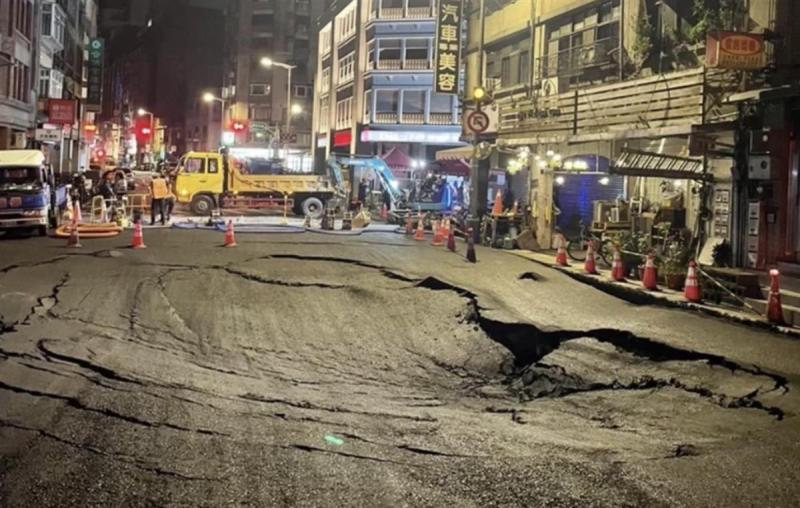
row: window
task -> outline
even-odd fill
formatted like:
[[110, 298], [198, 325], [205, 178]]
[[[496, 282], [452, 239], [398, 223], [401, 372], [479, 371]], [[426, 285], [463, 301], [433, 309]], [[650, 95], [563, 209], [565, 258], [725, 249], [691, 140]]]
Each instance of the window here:
[[433, 93], [432, 92], [430, 100], [430, 113], [441, 113], [452, 114], [453, 95]]
[[402, 41], [399, 39], [380, 39], [377, 41], [378, 49], [378, 62], [383, 61], [394, 60], [399, 61], [401, 58], [401, 51]]
[[271, 120], [271, 105], [257, 105], [251, 104], [249, 107], [249, 118], [256, 121], [267, 121]]
[[303, 98], [308, 97], [309, 93], [309, 87], [305, 85], [296, 85], [292, 88], [294, 88], [294, 96], [296, 97]]
[[354, 74], [354, 53], [350, 53], [338, 61], [338, 84], [343, 84], [353, 80]]
[[28, 39], [31, 39], [32, 33], [32, 24], [33, 6], [31, 0], [17, 0], [15, 3], [14, 24], [14, 28], [20, 33]]
[[319, 42], [321, 50], [321, 54], [325, 55], [329, 53], [331, 49], [331, 31], [330, 24], [329, 24], [319, 32]]
[[251, 83], [250, 86], [250, 96], [265, 96], [270, 94], [271, 89], [270, 85], [261, 83]]
[[[211, 174], [215, 174], [219, 172], [219, 168], [218, 166], [219, 164], [218, 159], [214, 158], [209, 158], [208, 173]], [[204, 125], [204, 137], [206, 137], [206, 128]]]
[[402, 108], [403, 114], [424, 114], [425, 100], [425, 90], [405, 90], [403, 93], [403, 103]]
[[336, 129], [348, 128], [352, 126], [352, 106], [353, 98], [349, 97], [338, 102], [336, 108]]
[[321, 105], [319, 111], [320, 111], [319, 116], [319, 125], [318, 129], [320, 132], [324, 132], [328, 131], [329, 125], [329, 117], [330, 113], [329, 110], [329, 106], [326, 102], [325, 104]]
[[330, 87], [330, 77], [331, 71], [330, 67], [327, 67], [322, 70], [321, 74], [320, 83], [320, 93], [325, 94], [329, 91]]
[[426, 8], [430, 9], [431, 4], [431, 0], [407, 0], [408, 7], [409, 9], [418, 8]]
[[501, 62], [501, 71], [500, 76], [501, 82], [503, 86], [508, 86], [513, 83], [511, 75], [511, 64], [510, 57], [504, 57]]
[[50, 98], [50, 69], [40, 69], [39, 94], [40, 98]]
[[376, 90], [376, 105], [375, 110], [376, 114], [397, 114], [399, 110], [399, 92], [396, 90]]
[[428, 39], [406, 39], [405, 56], [405, 60], [429, 60], [429, 46], [432, 40]]
[[252, 16], [251, 21], [253, 26], [256, 31], [261, 31], [272, 32], [272, 26], [274, 23], [274, 18], [272, 14], [256, 14]]
[[352, 2], [349, 6], [342, 11], [335, 19], [337, 38], [337, 43], [343, 42], [355, 34], [356, 28], [356, 2]]
[[371, 120], [372, 102], [372, 90], [367, 90], [364, 95], [364, 123], [370, 123], [372, 119]]
[[198, 174], [205, 173], [205, 158], [188, 158], [184, 167], [184, 172], [191, 174]]
[[519, 76], [518, 83], [528, 83], [530, 79], [530, 59], [528, 51], [522, 51], [519, 56]]

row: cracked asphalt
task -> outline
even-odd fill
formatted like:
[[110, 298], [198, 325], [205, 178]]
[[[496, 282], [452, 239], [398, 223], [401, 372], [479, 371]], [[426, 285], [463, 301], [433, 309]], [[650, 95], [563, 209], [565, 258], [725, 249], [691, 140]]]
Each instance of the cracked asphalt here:
[[388, 233], [353, 236], [306, 234], [238, 235], [239, 248], [222, 249], [220, 232], [147, 230], [145, 251], [128, 250], [130, 232], [116, 239], [85, 241], [83, 250], [69, 250], [54, 239], [0, 239], [0, 506], [796, 506], [800, 495], [800, 397], [800, 341], [685, 311], [625, 303], [547, 268], [502, 252], [480, 249], [476, 266], [459, 256]]

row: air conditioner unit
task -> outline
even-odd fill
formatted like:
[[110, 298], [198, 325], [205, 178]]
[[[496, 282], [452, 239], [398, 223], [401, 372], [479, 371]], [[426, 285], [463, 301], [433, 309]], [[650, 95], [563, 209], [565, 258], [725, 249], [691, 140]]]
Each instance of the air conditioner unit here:
[[542, 80], [541, 87], [541, 96], [547, 97], [557, 95], [561, 93], [559, 78], [555, 77], [553, 78], [549, 78]]

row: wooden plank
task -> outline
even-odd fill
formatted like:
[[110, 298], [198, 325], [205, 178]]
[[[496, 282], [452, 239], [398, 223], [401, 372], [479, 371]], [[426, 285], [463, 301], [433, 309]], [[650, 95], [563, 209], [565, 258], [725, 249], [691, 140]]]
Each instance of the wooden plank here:
[[665, 112], [673, 112], [672, 115], [678, 115], [681, 110], [691, 109], [693, 114], [702, 114], [702, 99], [697, 97], [688, 97], [683, 99], [679, 99], [674, 101], [649, 104], [639, 104], [633, 107], [610, 109], [605, 109], [596, 111], [586, 112], [578, 116], [578, 123], [595, 119], [609, 119], [620, 116], [628, 116], [630, 115], [639, 116], [651, 114], [661, 114]]
[[673, 110], [665, 110], [636, 114], [630, 114], [618, 115], [613, 117], [588, 119], [578, 122], [578, 129], [594, 127], [599, 127], [610, 128], [617, 125], [627, 125], [632, 124], [648, 127], [657, 127], [666, 125], [665, 122], [675, 121], [684, 122], [688, 119], [699, 118], [701, 115], [697, 108], [690, 107]]
[[692, 78], [677, 80], [660, 81], [646, 85], [626, 87], [626, 88], [613, 91], [601, 92], [594, 88], [584, 90], [579, 96], [578, 100], [579, 104], [583, 102], [592, 101], [596, 102], [602, 100], [616, 99], [631, 95], [649, 94], [674, 89], [702, 85], [702, 76], [699, 76], [700, 79]]
[[605, 92], [613, 91], [632, 87], [635, 88], [649, 85], [655, 82], [659, 82], [665, 79], [669, 81], [698, 76], [702, 79], [703, 69], [700, 67], [684, 71], [679, 71], [661, 75], [657, 75], [649, 77], [622, 81], [606, 85], [601, 85], [589, 88], [595, 93], [601, 94]]
[[702, 87], [698, 85], [696, 86], [680, 88], [675, 90], [664, 91], [648, 94], [643, 94], [611, 100], [594, 102], [595, 101], [587, 101], [580, 103], [577, 108], [578, 112], [604, 109], [609, 108], [621, 108], [643, 103], [648, 104], [688, 97], [695, 97], [702, 102]]

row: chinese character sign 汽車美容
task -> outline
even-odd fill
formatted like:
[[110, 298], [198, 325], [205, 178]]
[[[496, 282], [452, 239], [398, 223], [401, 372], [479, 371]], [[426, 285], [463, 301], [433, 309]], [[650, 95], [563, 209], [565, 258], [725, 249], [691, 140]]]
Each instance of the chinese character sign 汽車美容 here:
[[462, 0], [440, 0], [437, 15], [436, 53], [435, 64], [435, 89], [437, 93], [458, 94], [460, 58], [460, 41], [462, 14]]

